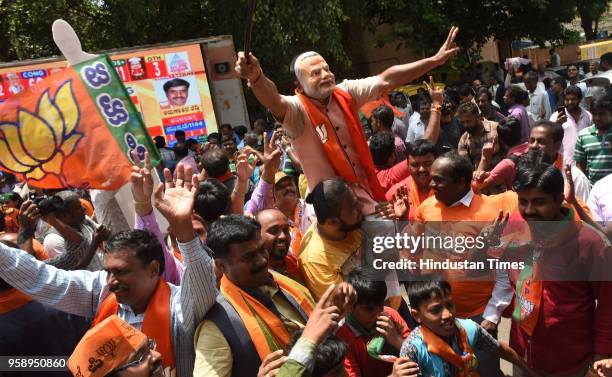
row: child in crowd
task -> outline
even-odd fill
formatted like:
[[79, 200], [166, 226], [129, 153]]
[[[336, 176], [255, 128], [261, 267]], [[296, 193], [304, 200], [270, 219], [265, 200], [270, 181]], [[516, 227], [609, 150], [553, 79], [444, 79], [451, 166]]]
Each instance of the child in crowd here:
[[369, 376], [367, 377], [388, 376], [392, 370], [392, 363], [397, 356], [404, 340], [411, 331], [398, 312], [384, 304], [387, 293], [387, 288], [383, 279], [376, 276], [374, 271], [358, 267], [348, 275], [348, 281], [353, 287], [357, 295], [357, 302], [347, 316], [346, 321], [338, 331], [336, 335], [349, 346], [349, 351], [345, 361], [345, 367], [348, 377]]
[[400, 357], [405, 357], [417, 363], [422, 376], [433, 376], [437, 377], [452, 376], [479, 376], [478, 369], [478, 361], [475, 355], [475, 350], [491, 352], [508, 361], [519, 366], [526, 371], [528, 376], [535, 376], [516, 352], [507, 345], [496, 340], [485, 330], [472, 320], [456, 318], [454, 305], [451, 295], [451, 288], [448, 282], [428, 278], [423, 275], [422, 280], [411, 283], [409, 287], [409, 297], [412, 315], [420, 325], [412, 331], [401, 347]]

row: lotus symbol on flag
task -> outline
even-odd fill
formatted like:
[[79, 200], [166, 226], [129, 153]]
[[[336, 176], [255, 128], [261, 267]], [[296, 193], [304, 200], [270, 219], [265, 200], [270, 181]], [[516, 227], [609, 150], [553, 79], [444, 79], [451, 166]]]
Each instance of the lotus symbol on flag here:
[[54, 99], [50, 97], [49, 90], [45, 90], [39, 98], [35, 112], [31, 112], [18, 106], [15, 122], [0, 122], [0, 164], [6, 169], [16, 174], [22, 174], [29, 179], [41, 180], [48, 174], [55, 174], [64, 182], [61, 172], [64, 160], [72, 154], [83, 135], [75, 130], [79, 122], [80, 112], [72, 90], [72, 80], [68, 80], [59, 86], [55, 93]]

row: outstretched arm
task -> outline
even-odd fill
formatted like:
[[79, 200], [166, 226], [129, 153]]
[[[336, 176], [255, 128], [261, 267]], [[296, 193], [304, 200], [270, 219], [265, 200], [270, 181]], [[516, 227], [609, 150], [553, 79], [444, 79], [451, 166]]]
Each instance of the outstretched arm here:
[[269, 109], [276, 118], [280, 120], [284, 119], [287, 109], [287, 103], [279, 93], [275, 83], [265, 76], [258, 60], [251, 52], [247, 60], [243, 52], [238, 52], [238, 60], [235, 69], [240, 77], [248, 81], [248, 83], [259, 102], [265, 107]]
[[191, 167], [178, 166], [176, 183], [172, 181], [170, 171], [165, 168], [164, 173], [167, 183], [159, 185], [155, 192], [155, 206], [167, 220], [176, 234], [179, 248], [184, 258], [185, 269], [181, 285], [181, 308], [183, 316], [183, 328], [188, 329], [195, 329], [198, 324], [203, 321], [206, 314], [215, 302], [217, 293], [216, 286], [216, 280], [212, 266], [213, 262], [210, 255], [194, 232], [191, 219], [195, 198], [199, 184], [198, 178], [194, 176]]
[[0, 277], [13, 287], [27, 294], [40, 303], [47, 305], [68, 313], [85, 317], [92, 317], [96, 312], [101, 292], [106, 284], [106, 272], [92, 272], [84, 270], [74, 271], [64, 271], [37, 260], [32, 256], [21, 250], [10, 248], [0, 242]]
[[383, 90], [391, 90], [397, 87], [412, 81], [425, 74], [432, 69], [443, 64], [460, 49], [455, 44], [455, 39], [459, 30], [458, 27], [453, 26], [450, 31], [446, 40], [436, 55], [411, 63], [392, 66], [379, 75], [383, 83]]

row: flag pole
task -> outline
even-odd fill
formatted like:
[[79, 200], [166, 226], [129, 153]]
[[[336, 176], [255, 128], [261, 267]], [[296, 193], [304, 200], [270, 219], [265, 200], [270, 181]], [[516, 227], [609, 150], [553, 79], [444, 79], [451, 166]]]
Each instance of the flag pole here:
[[247, 18], [245, 34], [244, 43], [244, 50], [245, 56], [248, 62], [251, 47], [252, 37], [253, 17], [255, 12], [256, 4], [256, 0], [248, 0], [247, 9]]

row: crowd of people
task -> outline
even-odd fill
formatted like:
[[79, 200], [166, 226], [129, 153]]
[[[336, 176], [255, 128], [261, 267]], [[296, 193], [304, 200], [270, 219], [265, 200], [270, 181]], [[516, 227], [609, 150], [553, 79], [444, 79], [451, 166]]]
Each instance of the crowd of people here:
[[[95, 190], [41, 190], [2, 173], [0, 229], [0, 355], [39, 356], [69, 356], [67, 367], [73, 376], [195, 376], [199, 377], [344, 376], [501, 376], [500, 357], [514, 364], [514, 376], [612, 376], [612, 225], [612, 106], [607, 90], [583, 86], [571, 64], [566, 71], [569, 79], [551, 78], [522, 66], [442, 87], [429, 79], [415, 104], [395, 88], [418, 79], [456, 55], [457, 28], [453, 27], [437, 55], [411, 63], [393, 66], [376, 76], [338, 83], [327, 62], [316, 52], [305, 52], [294, 59], [291, 69], [298, 84], [294, 95], [281, 95], [262, 69], [255, 55], [239, 52], [235, 70], [272, 117], [256, 120], [250, 128], [225, 124], [201, 139], [187, 139], [182, 131], [175, 132], [176, 143], [170, 147], [162, 136], [154, 139], [163, 161], [154, 168], [147, 154], [142, 162], [135, 154], [130, 183], [135, 215], [130, 227], [112, 193]], [[483, 237], [486, 254], [524, 267], [490, 268], [480, 282], [467, 279], [469, 272], [375, 269], [373, 259], [394, 263], [405, 255], [399, 248], [373, 253], [375, 239], [381, 235], [412, 234], [439, 222], [471, 222], [466, 234]], [[512, 318], [509, 344], [497, 339], [497, 328], [503, 316]], [[598, 70], [611, 69], [612, 53], [602, 55]], [[29, 372], [12, 371], [10, 375], [31, 376]], [[159, 226], [161, 218], [169, 224], [166, 230]], [[412, 257], [428, 252], [420, 248]]]

